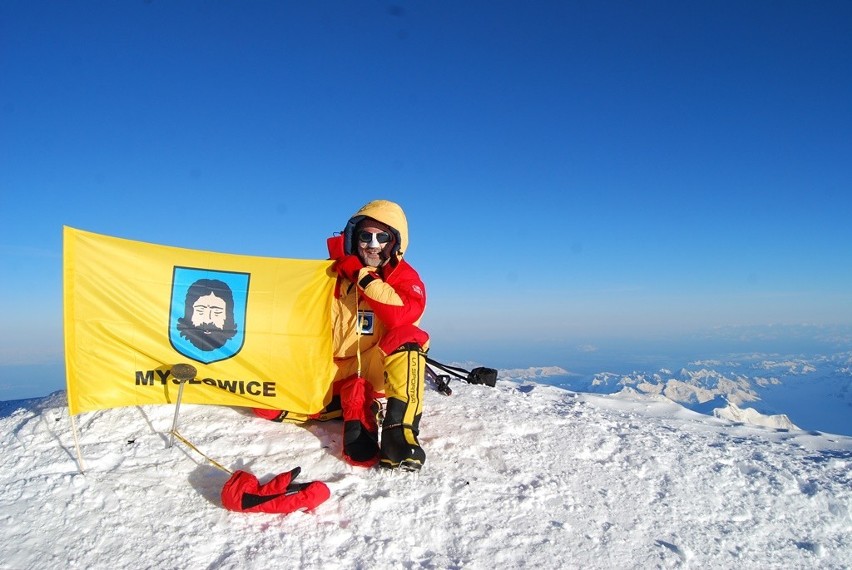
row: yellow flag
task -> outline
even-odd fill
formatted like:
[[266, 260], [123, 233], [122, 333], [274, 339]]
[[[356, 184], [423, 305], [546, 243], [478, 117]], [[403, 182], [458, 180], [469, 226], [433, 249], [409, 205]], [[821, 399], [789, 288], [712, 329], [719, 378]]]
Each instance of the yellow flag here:
[[308, 414], [321, 410], [335, 373], [332, 355], [331, 308], [335, 279], [331, 261], [284, 259], [223, 254], [164, 246], [100, 235], [65, 227], [63, 261], [65, 347], [68, 403], [71, 414], [114, 407], [175, 402], [179, 386], [170, 369], [176, 363], [191, 363], [198, 371], [197, 377], [185, 384], [182, 400], [191, 403], [282, 409]]

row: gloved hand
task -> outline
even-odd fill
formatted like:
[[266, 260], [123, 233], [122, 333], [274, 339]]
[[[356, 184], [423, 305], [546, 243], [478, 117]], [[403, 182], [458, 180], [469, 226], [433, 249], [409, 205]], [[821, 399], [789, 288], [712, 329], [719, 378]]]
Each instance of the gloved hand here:
[[339, 260], [345, 256], [344, 237], [342, 234], [333, 236], [327, 239], [327, 245], [329, 253], [329, 258], [333, 260]]
[[338, 274], [354, 283], [357, 283], [359, 271], [364, 266], [360, 258], [355, 255], [347, 255], [340, 259], [335, 263], [334, 268]]
[[280, 474], [265, 484], [260, 484], [256, 476], [244, 471], [236, 471], [223, 487], [221, 497], [223, 506], [230, 510], [240, 512], [289, 513], [299, 510], [312, 510], [330, 497], [330, 491], [323, 482], [293, 483], [301, 469], [297, 467], [291, 471]]

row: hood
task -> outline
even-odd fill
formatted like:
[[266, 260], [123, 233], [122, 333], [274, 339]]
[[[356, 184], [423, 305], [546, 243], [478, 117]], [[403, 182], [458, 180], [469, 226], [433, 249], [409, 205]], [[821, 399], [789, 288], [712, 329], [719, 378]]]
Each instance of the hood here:
[[346, 254], [354, 254], [357, 250], [356, 238], [354, 232], [356, 225], [365, 218], [370, 218], [389, 226], [395, 234], [396, 240], [390, 258], [394, 264], [403, 257], [408, 245], [408, 227], [406, 217], [401, 207], [396, 203], [386, 200], [376, 200], [368, 203], [358, 210], [349, 220], [344, 230], [344, 246]]

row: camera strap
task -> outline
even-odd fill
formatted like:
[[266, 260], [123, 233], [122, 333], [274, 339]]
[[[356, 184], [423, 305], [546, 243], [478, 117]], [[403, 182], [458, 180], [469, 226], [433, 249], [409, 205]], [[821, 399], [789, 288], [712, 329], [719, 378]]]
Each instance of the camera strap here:
[[468, 376], [470, 375], [470, 371], [462, 368], [450, 366], [439, 362], [427, 356], [426, 359], [427, 363], [441, 370], [458, 378], [463, 380], [467, 380]]

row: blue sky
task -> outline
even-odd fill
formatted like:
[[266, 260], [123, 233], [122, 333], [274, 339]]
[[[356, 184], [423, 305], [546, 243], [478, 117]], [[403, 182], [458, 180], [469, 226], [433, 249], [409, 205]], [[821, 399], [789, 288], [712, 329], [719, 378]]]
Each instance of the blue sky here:
[[33, 0], [0, 3], [0, 259], [1, 267], [0, 386], [13, 383], [32, 366], [62, 366], [61, 229], [63, 225], [146, 242], [243, 254], [300, 258], [325, 258], [325, 239], [368, 199], [385, 198], [400, 202], [408, 214], [412, 240], [408, 258], [426, 280], [434, 356], [446, 360], [476, 360], [501, 366], [562, 365], [571, 370], [615, 340], [640, 347], [651, 339], [705, 342], [718, 335], [809, 324], [834, 334], [852, 326], [852, 2], [493, 2], [202, 2], [198, 1], [48, 2]]

